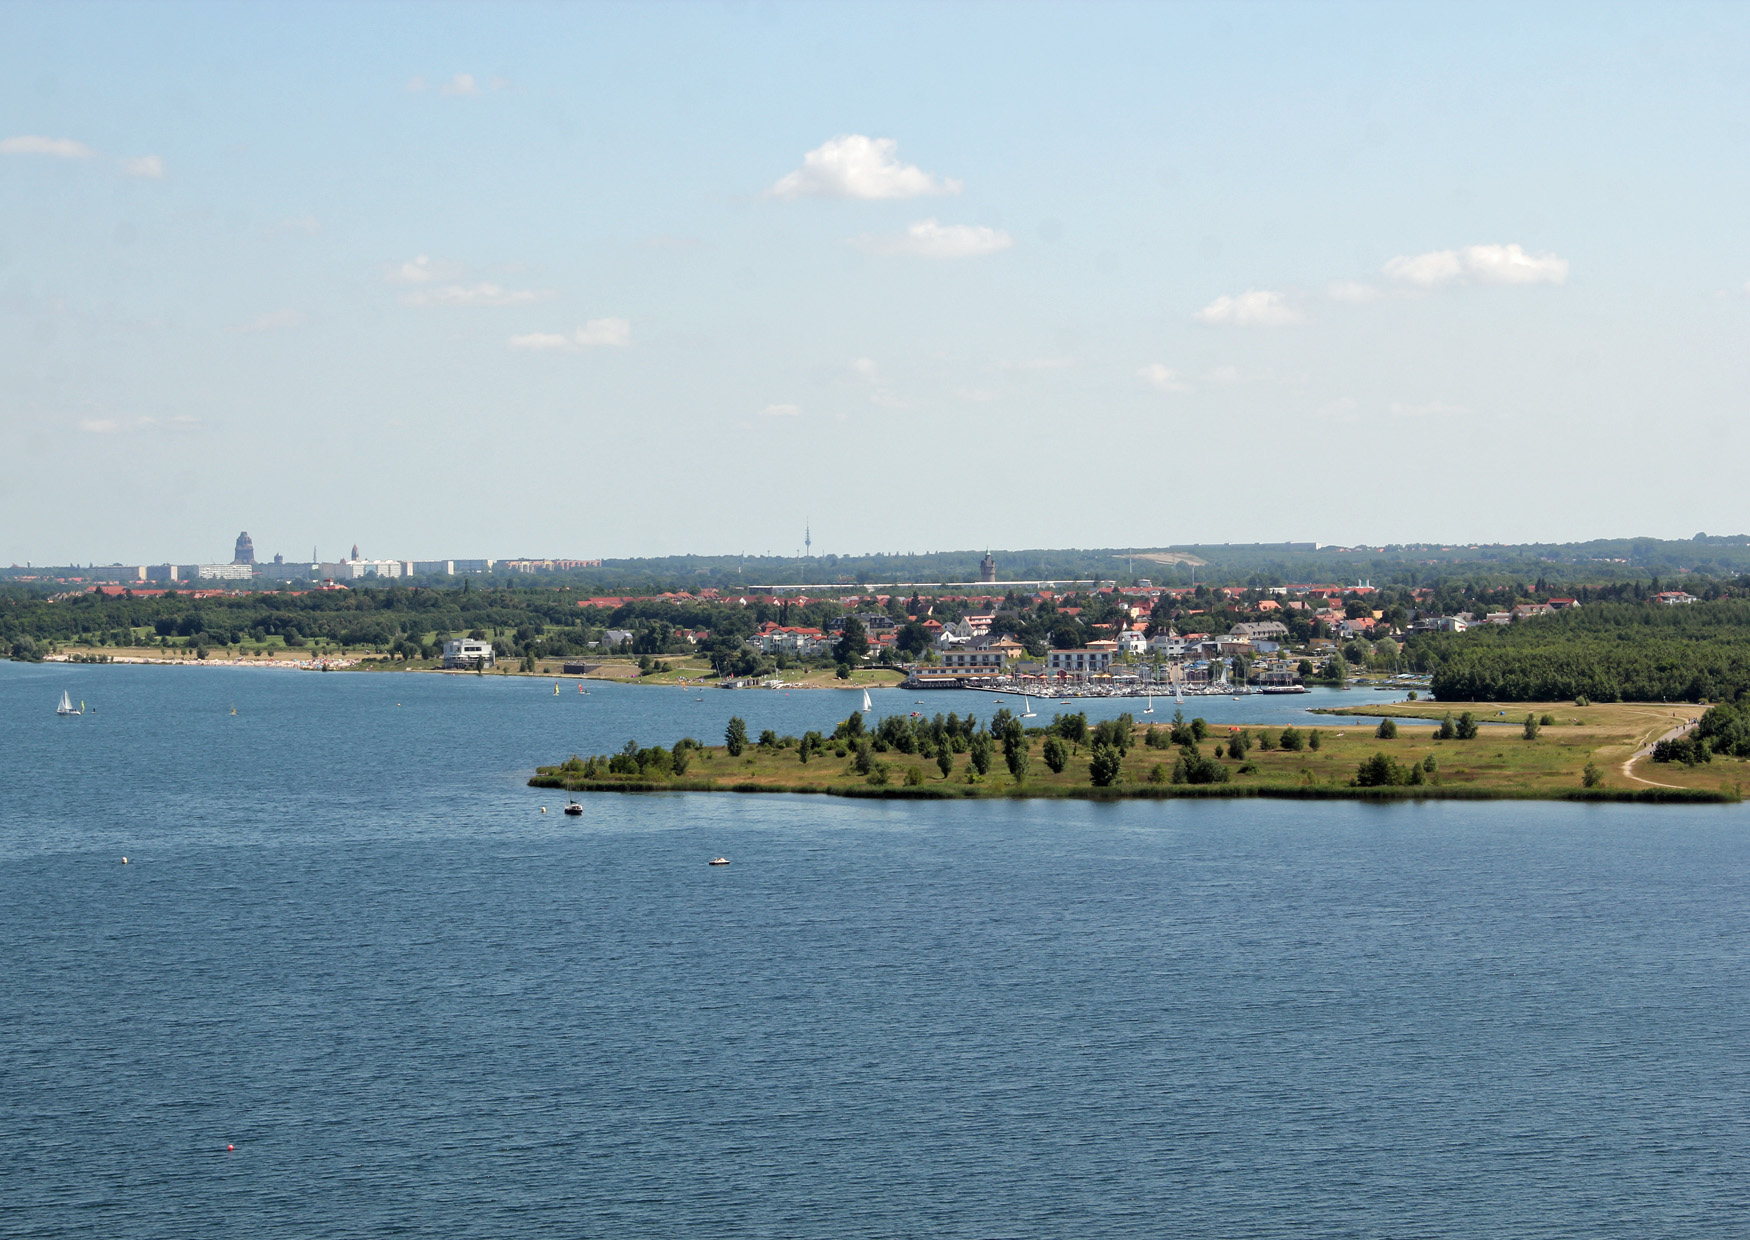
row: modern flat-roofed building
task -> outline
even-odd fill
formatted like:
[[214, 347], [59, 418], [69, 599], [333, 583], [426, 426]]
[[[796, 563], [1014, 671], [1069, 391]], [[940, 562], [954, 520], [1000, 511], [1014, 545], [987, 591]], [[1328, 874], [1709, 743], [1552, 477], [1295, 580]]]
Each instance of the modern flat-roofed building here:
[[493, 667], [494, 658], [491, 642], [470, 638], [446, 639], [442, 662], [445, 668]]
[[197, 566], [196, 575], [198, 579], [209, 580], [252, 580], [255, 571], [253, 563], [227, 563], [225, 564], [206, 564]]
[[1049, 651], [1046, 665], [1049, 672], [1068, 674], [1103, 674], [1109, 671], [1115, 648], [1083, 648], [1077, 649]]

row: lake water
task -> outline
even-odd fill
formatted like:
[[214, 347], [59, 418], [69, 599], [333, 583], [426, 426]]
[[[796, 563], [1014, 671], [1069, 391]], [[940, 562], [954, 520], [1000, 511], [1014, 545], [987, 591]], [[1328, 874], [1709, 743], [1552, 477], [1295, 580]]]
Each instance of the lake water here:
[[[1744, 807], [1198, 802], [881, 803], [819, 797], [670, 795], [592, 797], [581, 821], [523, 782], [536, 761], [689, 735], [716, 740], [731, 712], [786, 733], [830, 726], [859, 700], [852, 694], [661, 691], [477, 677], [3, 665], [0, 680], [0, 1236], [860, 1237], [1706, 1237], [1750, 1234], [1750, 964], [1746, 928], [1750, 814]], [[1187, 702], [1212, 722], [1303, 717], [1308, 697]], [[885, 693], [890, 708], [992, 713], [989, 695]], [[51, 713], [63, 687], [97, 711], [71, 720]], [[1088, 701], [1093, 719], [1138, 705]]]

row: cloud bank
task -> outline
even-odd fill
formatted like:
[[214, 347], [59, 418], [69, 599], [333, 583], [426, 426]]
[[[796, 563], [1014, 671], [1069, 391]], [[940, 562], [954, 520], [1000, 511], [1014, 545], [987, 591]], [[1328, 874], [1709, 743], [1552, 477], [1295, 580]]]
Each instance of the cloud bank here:
[[21, 135], [0, 140], [0, 154], [17, 155], [39, 155], [57, 158], [91, 158], [95, 152], [83, 143], [68, 138], [52, 138], [34, 135]]
[[471, 285], [449, 285], [404, 294], [400, 299], [404, 305], [419, 307], [446, 306], [486, 306], [497, 307], [517, 305], [549, 299], [558, 296], [555, 290], [524, 290], [506, 289], [490, 282]]
[[939, 259], [980, 257], [1012, 248], [1013, 238], [1008, 232], [980, 225], [944, 225], [932, 218], [912, 223], [904, 234], [897, 236], [864, 236], [853, 239], [853, 244], [877, 253], [900, 254]]
[[592, 319], [570, 333], [532, 333], [511, 337], [508, 343], [510, 348], [523, 351], [552, 351], [575, 352], [590, 348], [608, 347], [625, 348], [631, 344], [630, 322], [622, 318]]
[[1425, 289], [1433, 289], [1456, 283], [1503, 285], [1563, 284], [1568, 276], [1569, 262], [1553, 254], [1530, 255], [1519, 244], [1487, 244], [1393, 258], [1383, 267], [1383, 273], [1391, 280]]
[[1281, 326], [1301, 323], [1304, 317], [1280, 292], [1265, 290], [1251, 290], [1241, 294], [1220, 296], [1196, 313], [1194, 317], [1204, 324], [1238, 326]]
[[932, 175], [913, 165], [902, 164], [896, 159], [897, 142], [893, 139], [879, 139], [853, 134], [835, 137], [804, 155], [802, 167], [780, 178], [768, 191], [774, 198], [791, 199], [810, 196], [861, 199], [896, 199], [960, 193], [961, 182]]

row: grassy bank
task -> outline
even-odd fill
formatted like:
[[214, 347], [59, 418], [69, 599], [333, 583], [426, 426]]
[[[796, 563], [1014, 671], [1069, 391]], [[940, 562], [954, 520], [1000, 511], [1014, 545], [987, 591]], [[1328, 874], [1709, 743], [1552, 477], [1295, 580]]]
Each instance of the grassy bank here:
[[[1212, 730], [1199, 746], [1206, 780], [1216, 767], [1221, 782], [1173, 782], [1173, 771], [1185, 750], [1145, 745], [1146, 729], [1137, 728], [1112, 785], [1094, 786], [1088, 745], [1074, 746], [1061, 773], [1047, 767], [1043, 733], [1027, 735], [1025, 771], [1019, 780], [1009, 773], [999, 745], [983, 774], [973, 769], [970, 753], [953, 754], [945, 777], [936, 756], [890, 750], [858, 760], [856, 741], [829, 741], [805, 762], [792, 737], [764, 746], [751, 744], [736, 758], [722, 746], [690, 747], [684, 773], [669, 776], [642, 769], [609, 775], [604, 760], [539, 767], [531, 785], [575, 792], [671, 790], [792, 793], [900, 798], [1032, 797], [1117, 798], [1238, 797], [1397, 799], [1546, 799], [1663, 802], [1739, 800], [1750, 777], [1750, 761], [1717, 758], [1707, 767], [1637, 764], [1626, 773], [1621, 766], [1641, 743], [1643, 723], [1634, 727], [1545, 727], [1535, 740], [1504, 728], [1484, 729], [1474, 740], [1437, 740], [1424, 729], [1403, 729], [1395, 739], [1378, 738], [1372, 726], [1299, 728], [1300, 749], [1283, 749], [1281, 728], [1245, 728], [1254, 744], [1240, 757], [1232, 756], [1230, 730]], [[1358, 787], [1358, 768], [1383, 753], [1401, 778], [1414, 769], [1418, 783]]]

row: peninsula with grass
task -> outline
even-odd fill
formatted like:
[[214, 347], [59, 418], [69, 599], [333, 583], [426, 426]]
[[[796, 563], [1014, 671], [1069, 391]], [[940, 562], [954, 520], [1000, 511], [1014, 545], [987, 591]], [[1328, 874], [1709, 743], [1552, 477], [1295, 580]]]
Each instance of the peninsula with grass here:
[[1084, 712], [1056, 714], [1045, 727], [1031, 727], [1004, 708], [984, 723], [969, 715], [891, 715], [874, 722], [855, 712], [828, 735], [815, 730], [798, 737], [764, 729], [755, 739], [743, 718], [732, 718], [720, 745], [683, 737], [669, 747], [630, 740], [615, 754], [579, 756], [537, 770], [530, 785], [574, 792], [722, 791], [912, 798], [1004, 797], [1159, 798], [1183, 796], [1608, 800], [1658, 802], [1737, 802], [1750, 778], [1750, 714], [1724, 704], [1702, 712], [1687, 706], [1632, 708], [1532, 707], [1514, 728], [1479, 720], [1477, 713], [1424, 704], [1416, 718], [1439, 712], [1433, 727], [1416, 727], [1392, 717], [1338, 726], [1221, 726], [1177, 712], [1168, 722], [1140, 724], [1131, 713], [1090, 724]]

